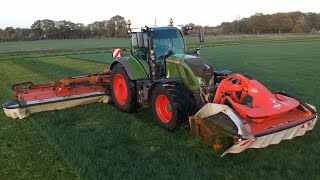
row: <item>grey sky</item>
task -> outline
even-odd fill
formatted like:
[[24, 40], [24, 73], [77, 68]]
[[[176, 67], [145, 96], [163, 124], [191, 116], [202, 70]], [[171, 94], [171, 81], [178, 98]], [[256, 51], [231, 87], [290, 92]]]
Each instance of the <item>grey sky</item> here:
[[256, 0], [250, 0], [206, 1], [201, 0], [195, 1], [185, 1], [163, 0], [159, 1], [123, 0], [119, 1], [93, 0], [79, 0], [75, 1], [69, 0], [18, 0], [14, 1], [4, 1], [0, 3], [1, 7], [0, 14], [0, 28], [4, 28], [8, 26], [19, 27], [30, 27], [33, 22], [39, 19], [64, 20], [68, 20], [77, 23], [83, 23], [86, 25], [95, 21], [107, 20], [116, 15], [120, 15], [127, 19], [131, 19], [133, 26], [153, 25], [156, 17], [158, 25], [167, 25], [169, 18], [173, 18], [175, 24], [184, 24], [192, 22], [198, 25], [218, 25], [222, 22], [232, 21], [239, 18], [248, 17], [258, 12], [269, 14], [280, 12], [298, 11], [305, 12], [320, 12], [320, 1], [316, 0], [270, 0], [266, 1]]

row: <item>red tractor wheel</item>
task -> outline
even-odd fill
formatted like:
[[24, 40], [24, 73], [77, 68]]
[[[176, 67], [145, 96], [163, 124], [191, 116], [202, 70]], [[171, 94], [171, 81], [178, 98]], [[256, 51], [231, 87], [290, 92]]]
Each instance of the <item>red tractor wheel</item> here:
[[169, 100], [165, 95], [161, 94], [156, 98], [156, 111], [159, 118], [163, 123], [169, 123], [172, 118], [172, 109], [171, 104]]
[[166, 84], [165, 86], [161, 85], [157, 87], [152, 93], [152, 107], [153, 117], [160, 126], [170, 130], [174, 130], [178, 125], [182, 123], [187, 122], [188, 116], [191, 110], [190, 108], [192, 105], [190, 96], [187, 90], [180, 84], [169, 84], [171, 85]]
[[117, 64], [112, 68], [110, 77], [111, 81], [110, 83], [112, 92], [111, 94], [114, 102], [117, 108], [121, 110], [121, 111], [130, 112], [137, 110], [138, 108], [137, 100], [136, 95], [136, 89], [135, 82], [129, 79], [129, 78], [124, 68], [119, 64]]
[[128, 93], [128, 88], [126, 84], [126, 82], [124, 78], [121, 74], [116, 74], [114, 78], [113, 85], [113, 90], [116, 101], [121, 105], [125, 105], [126, 101], [127, 103]]

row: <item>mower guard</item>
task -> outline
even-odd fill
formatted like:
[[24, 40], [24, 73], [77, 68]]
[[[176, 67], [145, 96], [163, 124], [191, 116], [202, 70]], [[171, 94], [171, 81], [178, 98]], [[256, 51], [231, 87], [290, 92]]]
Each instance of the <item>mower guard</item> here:
[[25, 102], [26, 101], [17, 100], [13, 100], [9, 101], [4, 104], [3, 105], [3, 109], [6, 115], [14, 119], [18, 118], [21, 119], [28, 117], [31, 114], [39, 112], [48, 111], [59, 110], [68, 108], [76, 106], [100, 102], [108, 103], [111, 99], [110, 95], [109, 97], [105, 92], [94, 92], [96, 93], [91, 93], [71, 96], [67, 97], [58, 98], [54, 98]]
[[309, 109], [312, 108], [314, 113], [316, 110], [314, 106], [307, 104], [308, 108], [301, 104], [299, 109], [294, 110], [287, 114], [269, 121], [261, 123], [251, 122], [250, 120], [242, 118], [242, 117], [227, 105], [220, 104], [208, 103], [195, 114], [194, 117], [189, 119], [191, 133], [196, 136], [201, 136], [205, 142], [213, 136], [215, 131], [219, 131], [219, 128], [212, 126], [212, 123], [208, 123], [208, 117], [210, 117], [211, 121], [214, 121], [214, 116], [221, 112], [227, 115], [231, 119], [238, 129], [238, 134], [241, 138], [237, 141], [221, 155], [221, 157], [229, 153], [239, 153], [249, 148], [263, 148], [273, 144], [279, 144], [283, 140], [288, 140], [298, 136], [303, 136], [308, 130], [312, 130], [315, 125], [318, 118], [317, 114], [312, 113]]

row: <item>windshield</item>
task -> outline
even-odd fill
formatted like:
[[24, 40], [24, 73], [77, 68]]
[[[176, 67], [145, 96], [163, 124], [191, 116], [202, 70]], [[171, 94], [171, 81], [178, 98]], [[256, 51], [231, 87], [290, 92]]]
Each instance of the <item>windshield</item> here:
[[153, 42], [156, 59], [157, 60], [162, 60], [164, 56], [167, 52], [168, 50], [172, 50], [173, 54], [184, 54], [184, 52], [185, 48], [183, 39], [178, 29], [173, 28], [171, 29], [154, 29], [153, 32]]

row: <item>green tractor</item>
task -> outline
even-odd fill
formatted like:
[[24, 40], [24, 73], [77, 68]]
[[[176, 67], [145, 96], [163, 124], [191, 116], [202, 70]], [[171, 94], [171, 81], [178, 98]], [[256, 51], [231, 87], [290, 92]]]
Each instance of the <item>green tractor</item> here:
[[[182, 30], [172, 26], [171, 22], [169, 26], [161, 27], [148, 27], [136, 29], [131, 29], [128, 22], [131, 41], [131, 50], [129, 56], [117, 58], [111, 65], [111, 84], [112, 97], [117, 108], [125, 112], [132, 112], [152, 106], [153, 117], [160, 126], [170, 130], [174, 129], [180, 124], [187, 122], [189, 115], [192, 115], [214, 96], [210, 92], [209, 87], [215, 85], [218, 76], [214, 76], [213, 67], [198, 56], [200, 47], [195, 50], [194, 54], [187, 52], [183, 35], [193, 28], [189, 26], [182, 27]], [[203, 41], [203, 31], [200, 30], [200, 41]]]

